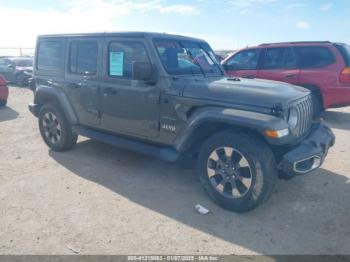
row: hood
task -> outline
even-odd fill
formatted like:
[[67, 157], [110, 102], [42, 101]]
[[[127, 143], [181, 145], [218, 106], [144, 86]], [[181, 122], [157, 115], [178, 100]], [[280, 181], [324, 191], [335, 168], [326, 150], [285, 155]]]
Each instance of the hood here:
[[229, 78], [225, 77], [223, 78], [208, 78], [198, 79], [195, 81], [189, 83], [184, 90], [184, 97], [210, 100], [214, 100], [219, 102], [232, 103], [238, 105], [250, 105], [248, 106], [271, 108], [276, 104], [280, 104], [284, 107], [287, 107], [289, 103], [305, 96], [309, 94], [309, 91], [301, 87], [281, 82], [259, 79]]

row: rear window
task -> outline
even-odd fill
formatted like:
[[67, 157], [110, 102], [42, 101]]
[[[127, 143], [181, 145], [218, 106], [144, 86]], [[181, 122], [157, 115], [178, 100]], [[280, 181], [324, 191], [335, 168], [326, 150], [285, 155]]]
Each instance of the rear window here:
[[316, 68], [325, 67], [335, 62], [335, 58], [331, 51], [326, 47], [316, 47], [318, 46], [313, 47], [309, 46], [311, 47], [296, 47], [296, 50], [298, 57], [299, 64], [300, 68], [305, 68], [303, 69], [312, 68]]
[[93, 41], [73, 41], [70, 46], [70, 58], [69, 71], [72, 73], [77, 74], [92, 75], [96, 74], [97, 70], [97, 63], [98, 47], [97, 42]]
[[43, 70], [47, 70], [58, 71], [62, 69], [63, 67], [63, 56], [64, 58], [63, 49], [63, 41], [58, 41], [50, 40], [48, 41], [42, 41], [39, 43], [37, 57], [37, 68]]
[[15, 66], [24, 67], [31, 67], [32, 65], [32, 60], [28, 59], [25, 59], [21, 60], [14, 60], [14, 63], [17, 65]]
[[293, 52], [291, 48], [270, 48], [266, 50], [265, 55], [263, 60], [262, 69], [268, 69], [266, 70], [273, 69], [291, 69], [296, 67], [296, 60]]
[[335, 45], [338, 50], [339, 50], [341, 54], [344, 59], [344, 61], [347, 67], [350, 67], [350, 47], [346, 45], [337, 45], [339, 44]]

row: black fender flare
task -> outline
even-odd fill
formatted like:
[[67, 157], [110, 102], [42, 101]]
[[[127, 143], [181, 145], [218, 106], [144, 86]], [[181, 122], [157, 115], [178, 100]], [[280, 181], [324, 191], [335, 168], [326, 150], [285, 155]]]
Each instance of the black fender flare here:
[[40, 107], [45, 104], [47, 103], [54, 102], [58, 104], [63, 111], [68, 120], [70, 124], [75, 125], [73, 124], [78, 124], [78, 118], [72, 106], [64, 92], [59, 88], [48, 87], [42, 86], [38, 86], [35, 92], [34, 100], [34, 104], [37, 105], [38, 109], [37, 111], [39, 111]]
[[229, 125], [233, 127], [246, 128], [256, 131], [262, 135], [270, 144], [281, 145], [289, 142], [289, 136], [279, 139], [272, 139], [266, 136], [264, 131], [268, 129], [271, 130], [280, 130], [288, 128], [288, 123], [284, 120], [278, 117], [272, 115], [261, 113], [236, 109], [229, 109], [212, 107], [210, 108], [206, 108], [200, 109], [191, 116], [188, 120], [188, 124], [184, 127], [175, 140], [175, 148], [180, 152], [184, 152], [191, 146], [191, 140], [199, 130], [198, 129], [201, 125], [209, 122], [214, 123], [219, 123]]

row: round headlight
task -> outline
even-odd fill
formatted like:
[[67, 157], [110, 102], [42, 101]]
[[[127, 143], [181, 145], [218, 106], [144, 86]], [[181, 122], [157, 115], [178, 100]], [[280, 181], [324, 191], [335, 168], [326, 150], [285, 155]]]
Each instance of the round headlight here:
[[298, 122], [298, 111], [294, 107], [289, 110], [289, 112], [288, 123], [291, 129], [293, 129], [297, 126]]

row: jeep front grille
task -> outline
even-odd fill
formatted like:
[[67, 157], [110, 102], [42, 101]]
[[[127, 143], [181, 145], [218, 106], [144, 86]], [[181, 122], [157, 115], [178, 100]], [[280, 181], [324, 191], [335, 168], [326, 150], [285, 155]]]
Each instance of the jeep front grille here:
[[297, 137], [301, 137], [305, 135], [311, 128], [312, 124], [313, 112], [313, 108], [312, 99], [310, 95], [301, 100], [297, 101], [294, 105], [298, 113], [298, 123], [296, 127], [293, 131]]

